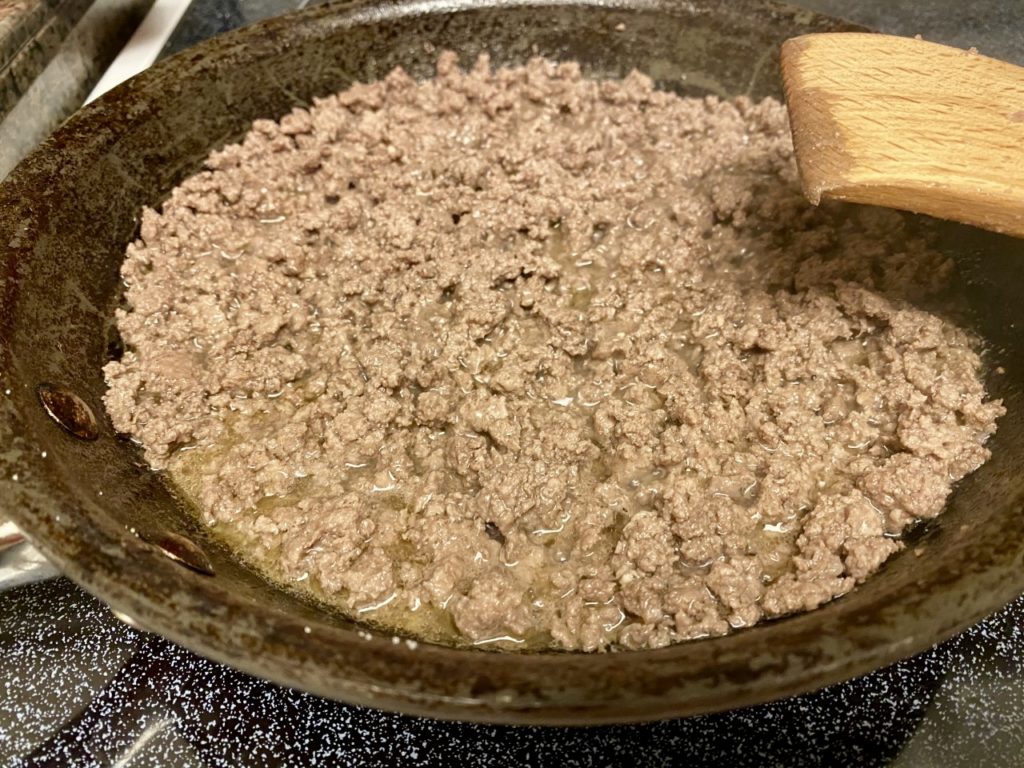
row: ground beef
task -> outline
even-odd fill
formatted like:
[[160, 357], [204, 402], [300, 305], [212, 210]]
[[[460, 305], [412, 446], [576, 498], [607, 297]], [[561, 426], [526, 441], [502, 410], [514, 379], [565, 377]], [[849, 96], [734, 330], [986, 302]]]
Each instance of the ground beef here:
[[799, 194], [784, 108], [776, 101], [688, 99], [656, 90], [642, 73], [607, 82], [583, 79], [577, 64], [534, 60], [524, 67], [492, 70], [485, 57], [466, 73], [445, 53], [435, 78], [419, 84], [401, 71], [294, 110], [279, 121], [257, 120], [242, 142], [212, 153], [203, 169], [172, 192], [160, 211], [146, 210], [123, 267], [127, 304], [117, 317], [127, 352], [107, 367], [107, 407], [116, 427], [142, 443], [148, 461], [182, 485], [202, 514], [250, 563], [293, 588], [311, 590], [352, 614], [430, 638], [503, 647], [645, 648], [727, 632], [769, 617], [809, 609], [848, 591], [902, 546], [898, 536], [909, 524], [939, 514], [954, 482], [983, 464], [1001, 405], [986, 399], [970, 338], [950, 322], [915, 307], [944, 288], [953, 269], [900, 214], [878, 210], [807, 206]]

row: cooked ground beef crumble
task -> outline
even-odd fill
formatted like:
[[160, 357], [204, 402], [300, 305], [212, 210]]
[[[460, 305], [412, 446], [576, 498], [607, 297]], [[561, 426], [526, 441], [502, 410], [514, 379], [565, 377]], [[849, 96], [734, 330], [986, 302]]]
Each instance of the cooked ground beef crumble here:
[[656, 90], [642, 73], [606, 82], [584, 79], [577, 64], [534, 60], [524, 67], [492, 70], [485, 57], [466, 73], [447, 52], [433, 79], [418, 83], [398, 69], [378, 83], [359, 84], [275, 121], [258, 120], [242, 142], [219, 150], [156, 211], [147, 209], [123, 267], [127, 305], [117, 318], [128, 352], [107, 366], [107, 406], [116, 427], [142, 442], [148, 462], [168, 473], [251, 564], [296, 589], [312, 590], [350, 613], [425, 637], [503, 647], [649, 648], [751, 625], [764, 618], [808, 610], [850, 590], [901, 547], [901, 531], [941, 511], [953, 483], [982, 464], [1002, 405], [985, 399], [978, 357], [966, 332], [915, 305], [946, 286], [952, 266], [894, 212], [806, 204], [799, 192], [784, 109], [778, 102], [684, 98]]

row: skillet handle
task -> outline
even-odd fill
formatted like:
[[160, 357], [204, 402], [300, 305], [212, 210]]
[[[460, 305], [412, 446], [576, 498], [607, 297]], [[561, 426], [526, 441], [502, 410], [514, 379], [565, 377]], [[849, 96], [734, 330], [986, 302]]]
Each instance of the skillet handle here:
[[44, 557], [25, 537], [17, 527], [0, 513], [0, 592], [28, 583], [54, 578], [60, 575], [56, 568], [47, 561]]

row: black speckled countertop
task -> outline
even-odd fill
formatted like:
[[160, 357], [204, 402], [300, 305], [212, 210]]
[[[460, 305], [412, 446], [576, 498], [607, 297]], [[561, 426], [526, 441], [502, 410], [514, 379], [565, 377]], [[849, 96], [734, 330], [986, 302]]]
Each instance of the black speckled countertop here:
[[729, 713], [641, 725], [574, 729], [494, 726], [450, 723], [347, 706], [258, 680], [197, 656], [162, 639], [134, 631], [65, 579], [21, 587], [0, 597], [0, 764], [15, 766], [219, 767], [336, 766], [672, 766], [883, 766], [953, 768], [983, 768], [1024, 765], [1024, 599], [936, 649], [873, 674], [805, 696]]
[[[346, 706], [248, 677], [120, 623], [103, 605], [63, 579], [27, 585], [0, 595], [0, 766], [167, 766], [495, 766], [834, 766], [1024, 766], [1024, 598], [936, 649], [870, 675], [802, 697], [722, 714], [643, 725], [580, 729], [520, 728], [447, 723]], [[1024, 63], [1024, 4], [1019, 0], [936, 1], [806, 0], [797, 4], [887, 31], [980, 49], [984, 53]], [[165, 55], [224, 30], [305, 4], [302, 0], [195, 0], [166, 46]]]

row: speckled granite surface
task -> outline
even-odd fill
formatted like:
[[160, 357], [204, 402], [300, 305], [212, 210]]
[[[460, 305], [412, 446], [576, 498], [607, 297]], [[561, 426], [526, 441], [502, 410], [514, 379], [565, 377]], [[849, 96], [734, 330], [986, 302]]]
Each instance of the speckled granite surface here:
[[[46, 766], [192, 767], [206, 766], [450, 766], [863, 766], [1003, 768], [1024, 765], [1024, 598], [956, 638], [927, 653], [859, 679], [809, 695], [724, 714], [644, 725], [582, 729], [511, 728], [447, 723], [350, 707], [260, 681], [203, 659], [162, 639], [136, 632], [117, 621], [105, 607], [63, 579], [0, 593], [0, 766]], [[966, 46], [975, 44], [984, 52], [1024, 63], [1024, 4], [981, 0], [968, 6], [944, 0], [931, 3], [809, 0], [800, 4], [890, 31]], [[212, 34], [299, 4], [300, 0], [196, 0], [165, 50], [174, 51]]]
[[1020, 601], [937, 649], [868, 676], [809, 695], [730, 713], [641, 725], [582, 729], [509, 727], [448, 723], [346, 706], [258, 680], [206, 660], [161, 639], [131, 630], [66, 580], [56, 580], [20, 588], [0, 597], [0, 764], [14, 766], [70, 766], [266, 768], [281, 766], [657, 766], [881, 766], [955, 768], [995, 768], [1024, 765], [1024, 601]]

